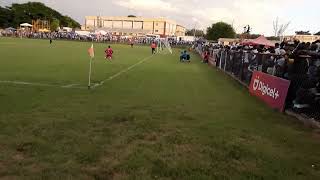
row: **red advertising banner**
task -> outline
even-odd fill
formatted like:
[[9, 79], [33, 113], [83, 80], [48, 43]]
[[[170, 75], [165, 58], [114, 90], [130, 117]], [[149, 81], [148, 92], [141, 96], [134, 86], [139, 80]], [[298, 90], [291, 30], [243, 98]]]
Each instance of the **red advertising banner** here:
[[249, 88], [250, 93], [253, 95], [258, 97], [266, 103], [272, 108], [277, 109], [284, 112], [285, 102], [290, 84], [290, 81], [273, 76], [260, 72], [256, 71], [253, 74]]

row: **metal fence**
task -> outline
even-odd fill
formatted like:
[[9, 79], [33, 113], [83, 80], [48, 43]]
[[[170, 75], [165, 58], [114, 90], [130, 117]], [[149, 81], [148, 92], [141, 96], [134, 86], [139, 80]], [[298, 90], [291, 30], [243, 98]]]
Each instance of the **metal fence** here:
[[[289, 80], [291, 82], [286, 101], [286, 109], [290, 109], [298, 113], [305, 115], [310, 118], [320, 121], [320, 67], [319, 65], [320, 61], [319, 56], [301, 56], [297, 57], [293, 60], [285, 56], [281, 56], [273, 54], [252, 53], [243, 50], [217, 49], [211, 49], [209, 52], [209, 64], [210, 64], [220, 69], [239, 81], [244, 85], [248, 87], [250, 83], [253, 71], [261, 71], [261, 72]], [[202, 55], [203, 53], [203, 49], [197, 47], [197, 51]]]
[[[282, 66], [280, 64], [281, 61], [285, 61], [283, 59], [281, 60], [282, 57], [270, 54], [256, 54], [243, 51], [236, 51], [224, 49], [219, 52], [214, 53], [216, 60], [216, 66], [224, 71], [229, 73], [244, 83], [248, 86], [250, 82], [252, 75], [253, 71], [260, 71], [280, 77], [285, 77]], [[279, 64], [276, 64], [276, 61], [279, 61]]]

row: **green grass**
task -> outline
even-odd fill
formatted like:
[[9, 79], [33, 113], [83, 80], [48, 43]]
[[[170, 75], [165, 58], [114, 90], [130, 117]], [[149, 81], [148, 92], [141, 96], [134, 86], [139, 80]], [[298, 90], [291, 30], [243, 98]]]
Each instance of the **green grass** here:
[[[75, 89], [7, 84], [0, 83], [0, 179], [238, 179], [270, 179], [275, 180], [320, 179], [320, 149], [319, 136], [289, 117], [272, 110], [255, 98], [250, 96], [246, 90], [228, 77], [221, 73], [200, 63], [199, 58], [194, 55], [192, 64], [180, 64], [178, 60], [179, 50], [175, 49], [173, 54], [158, 54], [127, 72], [100, 87], [90, 91], [83, 89]], [[51, 47], [48, 41], [0, 38], [0, 81], [6, 80], [53, 84], [59, 86], [69, 84], [77, 84], [86, 87], [89, 60], [87, 53], [90, 43], [55, 41]], [[132, 49], [125, 45], [113, 45], [115, 52], [115, 60], [107, 63], [103, 58], [103, 50], [106, 44], [96, 44], [96, 58], [93, 65], [93, 81], [98, 82], [111, 76], [150, 56], [150, 49], [146, 47], [136, 47]]]

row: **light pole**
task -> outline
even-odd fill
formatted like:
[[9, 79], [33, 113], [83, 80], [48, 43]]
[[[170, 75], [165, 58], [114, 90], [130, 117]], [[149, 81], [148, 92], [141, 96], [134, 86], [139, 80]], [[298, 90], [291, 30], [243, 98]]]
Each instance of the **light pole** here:
[[194, 41], [196, 40], [196, 27], [198, 23], [198, 20], [194, 17], [193, 19], [194, 23], [194, 27], [193, 31]]

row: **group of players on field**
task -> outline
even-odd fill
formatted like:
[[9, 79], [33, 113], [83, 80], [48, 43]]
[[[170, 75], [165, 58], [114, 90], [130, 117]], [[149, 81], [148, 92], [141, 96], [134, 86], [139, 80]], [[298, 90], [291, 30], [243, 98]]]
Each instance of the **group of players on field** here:
[[[114, 52], [112, 48], [110, 47], [112, 46], [108, 46], [108, 48], [104, 50], [105, 54], [105, 59], [110, 60], [114, 59], [113, 58], [113, 54]], [[190, 55], [186, 52], [188, 51], [185, 51], [181, 52], [180, 58], [180, 62], [190, 62]], [[156, 42], [152, 42], [151, 45], [152, 54], [156, 54], [156, 49], [158, 46]], [[132, 49], [134, 45], [133, 41], [130, 41], [129, 43], [131, 47]], [[53, 42], [53, 41], [50, 37], [50, 44], [54, 43]]]
[[[105, 51], [105, 59], [110, 60], [112, 60], [114, 51], [113, 50], [110, 45], [109, 47], [108, 45], [108, 47]], [[154, 41], [151, 45], [152, 54], [155, 54], [156, 52], [157, 45]], [[132, 48], [133, 48], [134, 45], [133, 42], [130, 42], [131, 49]]]
[[[108, 48], [104, 51], [105, 53], [105, 59], [110, 60], [114, 59], [113, 58], [113, 54], [114, 52], [112, 48], [110, 47], [112, 46], [108, 46]], [[185, 51], [181, 52], [180, 58], [180, 62], [190, 62], [190, 55], [186, 52], [188, 51]], [[156, 42], [152, 42], [151, 45], [152, 54], [156, 54], [156, 49], [158, 46]], [[129, 43], [131, 47], [132, 49], [134, 45], [133, 41], [130, 41]], [[53, 42], [53, 41], [50, 37], [50, 44], [54, 43]]]
[[[186, 52], [188, 51], [185, 51], [181, 52], [180, 58], [180, 62], [190, 62], [190, 55]], [[105, 51], [105, 59], [112, 60], [113, 56], [113, 52], [114, 53], [111, 47], [112, 46], [108, 46], [108, 47]], [[151, 46], [152, 54], [155, 54], [156, 52], [157, 44], [154, 42], [152, 42]], [[133, 42], [130, 42], [131, 48], [133, 48]]]

